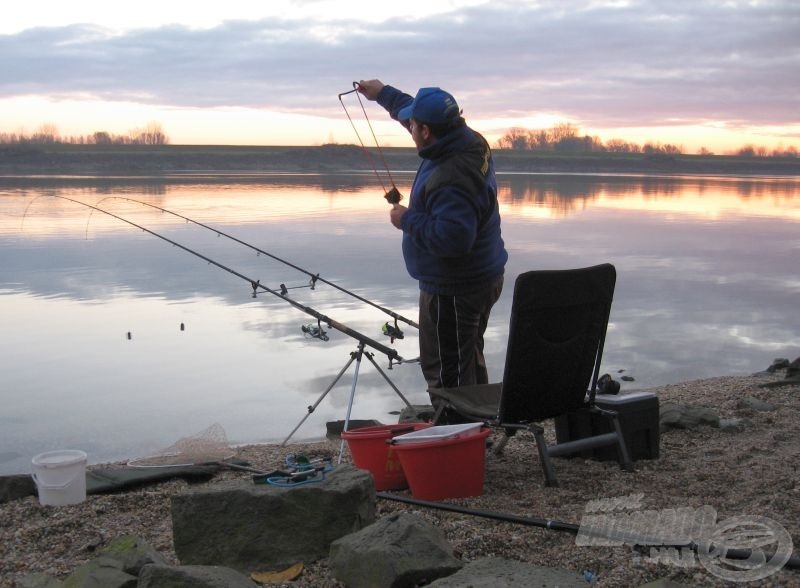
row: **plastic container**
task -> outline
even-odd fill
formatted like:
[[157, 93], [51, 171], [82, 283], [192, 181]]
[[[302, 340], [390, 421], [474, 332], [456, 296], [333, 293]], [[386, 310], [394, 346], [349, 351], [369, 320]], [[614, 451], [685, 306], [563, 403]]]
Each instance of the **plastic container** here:
[[413, 496], [419, 499], [432, 501], [481, 495], [483, 491], [485, 468], [486, 439], [491, 432], [488, 427], [445, 439], [416, 443], [395, 443], [395, 448]]
[[37, 487], [38, 498], [41, 505], [51, 505], [56, 506], [76, 504], [86, 501], [86, 472], [87, 454], [79, 450], [57, 450], [38, 454], [32, 458], [32, 477]]
[[432, 427], [430, 423], [400, 423], [402, 424], [371, 426], [342, 432], [341, 437], [347, 441], [349, 449], [356, 467], [367, 470], [372, 473], [377, 491], [390, 490], [401, 490], [408, 487], [406, 477], [392, 445], [388, 442], [398, 435]]
[[458, 437], [462, 438], [479, 434], [483, 425], [481, 422], [460, 424], [433, 426], [423, 430], [411, 432], [394, 437], [394, 444], [423, 443], [452, 439]]

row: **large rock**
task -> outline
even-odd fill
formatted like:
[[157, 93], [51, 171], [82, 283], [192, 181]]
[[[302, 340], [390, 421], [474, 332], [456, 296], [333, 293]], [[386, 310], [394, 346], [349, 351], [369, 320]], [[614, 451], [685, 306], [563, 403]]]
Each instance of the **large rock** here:
[[191, 490], [172, 498], [173, 535], [175, 551], [182, 564], [215, 565], [227, 566], [243, 572], [283, 569], [299, 562], [310, 562], [327, 556], [332, 542], [373, 523], [375, 519], [375, 491], [371, 473], [346, 465], [339, 465], [320, 482], [289, 487], [255, 484], [250, 481], [237, 481]]
[[114, 540], [99, 552], [97, 557], [77, 568], [73, 572], [64, 582], [64, 588], [102, 587], [107, 588], [122, 588], [135, 587], [140, 570], [147, 564], [162, 564], [166, 563], [165, 559], [154, 549], [141, 538], [134, 536], [123, 536]]
[[123, 571], [123, 563], [117, 559], [106, 555], [101, 555], [75, 569], [65, 580], [63, 584], [64, 588], [136, 588], [138, 580], [136, 576]]
[[663, 432], [673, 428], [682, 429], [694, 429], [701, 425], [706, 425], [718, 428], [720, 425], [720, 418], [717, 412], [708, 407], [691, 406], [667, 403], [663, 405], [660, 410], [660, 430]]
[[428, 421], [432, 421], [436, 411], [432, 405], [412, 405], [412, 407], [404, 406], [399, 415], [398, 420], [399, 423], [421, 422]]
[[330, 551], [330, 565], [336, 578], [351, 588], [410, 588], [427, 583], [434, 579], [454, 573], [463, 566], [462, 562], [453, 556], [453, 552], [440, 530], [422, 519], [410, 514], [395, 514], [384, 518], [369, 527], [333, 542]]
[[440, 578], [428, 585], [429, 588], [462, 588], [466, 586], [473, 588], [516, 588], [521, 586], [543, 588], [584, 588], [590, 584], [578, 573], [558, 568], [543, 567], [501, 558], [483, 558], [470, 563], [454, 574], [445, 578]]
[[36, 486], [30, 475], [24, 474], [0, 477], [0, 504], [32, 495], [36, 493]]
[[754, 397], [748, 396], [740, 399], [737, 405], [739, 409], [747, 409], [759, 412], [770, 412], [778, 409], [777, 405], [767, 402], [766, 402]]
[[252, 581], [245, 575], [233, 569], [215, 566], [183, 566], [147, 565], [142, 569], [139, 579], [137, 588], [255, 588], [259, 585]]
[[24, 576], [15, 584], [16, 588], [63, 588], [63, 583], [57, 579], [44, 573], [34, 573]]
[[167, 562], [164, 557], [153, 548], [141, 537], [131, 535], [127, 535], [116, 538], [100, 551], [100, 555], [115, 559], [120, 562], [122, 570], [129, 574], [138, 576], [139, 572], [145, 565], [152, 564], [166, 564]]

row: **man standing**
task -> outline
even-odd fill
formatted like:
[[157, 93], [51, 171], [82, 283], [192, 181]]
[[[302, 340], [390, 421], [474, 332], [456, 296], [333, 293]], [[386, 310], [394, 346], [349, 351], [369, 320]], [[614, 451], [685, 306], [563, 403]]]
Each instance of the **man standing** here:
[[357, 89], [368, 99], [376, 101], [409, 130], [422, 160], [412, 187], [408, 207], [395, 203], [390, 212], [391, 224], [403, 231], [402, 248], [408, 273], [419, 281], [420, 292], [419, 309], [421, 369], [430, 388], [489, 383], [483, 351], [485, 333], [491, 309], [502, 292], [504, 268], [508, 256], [502, 239], [493, 161], [488, 144], [482, 136], [468, 127], [453, 96], [438, 88], [421, 88], [415, 98], [377, 80], [361, 80]]

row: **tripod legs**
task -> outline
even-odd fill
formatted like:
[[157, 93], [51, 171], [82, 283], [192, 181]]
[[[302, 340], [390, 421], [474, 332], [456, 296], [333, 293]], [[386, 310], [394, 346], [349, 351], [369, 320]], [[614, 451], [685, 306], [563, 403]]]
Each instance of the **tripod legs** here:
[[348, 361], [328, 387], [319, 397], [315, 403], [308, 407], [308, 412], [284, 440], [281, 444], [281, 447], [285, 446], [288, 441], [314, 411], [321, 402], [330, 391], [338, 382], [342, 376], [356, 358], [357, 353], [359, 356], [359, 363], [360, 361], [360, 355], [363, 348], [363, 344], [359, 347], [359, 351], [351, 353], [350, 359]]
[[[412, 408], [412, 405], [388, 377], [385, 372], [377, 363], [373, 358], [373, 354], [364, 351], [365, 344], [360, 342], [356, 351], [350, 353], [350, 358], [346, 364], [339, 372], [335, 378], [313, 405], [309, 406], [307, 413], [281, 444], [281, 447], [285, 446], [289, 440], [315, 410], [329, 392], [338, 382], [354, 361], [356, 362], [353, 381], [349, 398], [343, 431], [347, 431], [349, 427], [350, 418], [355, 396], [362, 356], [366, 356], [367, 358], [404, 403], [407, 407]], [[340, 448], [339, 463], [341, 463], [344, 447], [344, 440], [342, 440]]]

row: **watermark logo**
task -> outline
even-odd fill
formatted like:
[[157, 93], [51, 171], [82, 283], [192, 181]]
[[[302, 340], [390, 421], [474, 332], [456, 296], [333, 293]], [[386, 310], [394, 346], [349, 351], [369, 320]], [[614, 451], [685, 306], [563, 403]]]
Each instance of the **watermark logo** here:
[[[712, 574], [724, 580], [734, 582], [748, 582], [766, 578], [782, 568], [792, 554], [793, 546], [791, 537], [784, 527], [772, 519], [760, 516], [735, 516], [718, 522], [716, 509], [707, 505], [697, 508], [687, 507], [675, 509], [642, 510], [643, 494], [632, 494], [627, 496], [594, 500], [587, 503], [576, 538], [576, 544], [580, 546], [650, 546], [649, 556], [640, 559], [647, 563], [664, 563], [686, 568], [700, 565]], [[768, 553], [762, 548], [774, 546]]]

